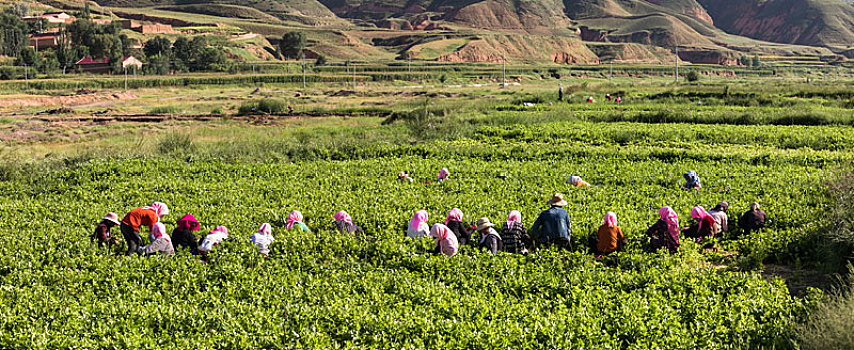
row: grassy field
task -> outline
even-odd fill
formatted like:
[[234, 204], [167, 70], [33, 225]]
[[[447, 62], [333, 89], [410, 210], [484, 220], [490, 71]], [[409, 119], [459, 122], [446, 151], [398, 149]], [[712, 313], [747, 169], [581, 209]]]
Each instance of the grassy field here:
[[[404, 66], [360, 72], [355, 91], [345, 72], [320, 72], [305, 90], [300, 81], [266, 82], [225, 75], [220, 80], [133, 87], [98, 87], [81, 95], [72, 83], [110, 85], [122, 78], [80, 78], [27, 89], [6, 83], [0, 107], [0, 221], [0, 347], [21, 348], [501, 348], [743, 349], [748, 348], [798, 348], [800, 326], [822, 309], [832, 278], [845, 264], [823, 237], [837, 226], [826, 215], [841, 205], [829, 186], [851, 160], [854, 143], [854, 83], [843, 72], [807, 82], [784, 76], [718, 76], [690, 84], [673, 84], [671, 77], [654, 74], [656, 67], [614, 66], [619, 73], [609, 81], [606, 70], [572, 69], [556, 81], [547, 67], [510, 67], [515, 85], [499, 88], [495, 66], [474, 65], [458, 70], [418, 65], [413, 68], [427, 78], [419, 80]], [[573, 252], [539, 250], [526, 257], [501, 253], [495, 257], [469, 246], [452, 258], [430, 255], [431, 242], [412, 242], [403, 236], [413, 212], [427, 209], [430, 223], [442, 222], [449, 208], [461, 208], [467, 223], [483, 216], [501, 224], [510, 210], [520, 210], [528, 228], [556, 190], [565, 193], [573, 226]], [[88, 235], [105, 211], [123, 213], [156, 200], [169, 204], [172, 213], [163, 219], [170, 231], [179, 217], [189, 212], [201, 220], [204, 233], [220, 224], [230, 228], [230, 240], [215, 248], [208, 265], [183, 250], [173, 257], [125, 258], [89, 242]], [[769, 227], [762, 233], [740, 238], [738, 228], [712, 250], [686, 239], [677, 255], [647, 252], [646, 230], [664, 204], [675, 208], [684, 227], [694, 206], [712, 207], [721, 200], [729, 201], [731, 222], [754, 201], [768, 211]], [[607, 211], [615, 211], [629, 243], [625, 251], [596, 261], [585, 245]], [[247, 240], [262, 222], [272, 223], [275, 238], [269, 260], [262, 258]], [[368, 234], [353, 237], [334, 232], [331, 217], [337, 210], [347, 210]], [[240, 106], [268, 99], [295, 107], [294, 114], [240, 114]], [[286, 216], [300, 209], [313, 233], [306, 235], [284, 229]], [[699, 192], [679, 191], [682, 172], [698, 170], [705, 186]], [[405, 170], [419, 181], [410, 185], [394, 182], [395, 173]], [[450, 168], [452, 180], [430, 184], [441, 167]], [[572, 189], [567, 180], [575, 174], [594, 186]], [[564, 84], [566, 101], [557, 102], [557, 83]], [[624, 98], [621, 104], [604, 101], [605, 93]]]

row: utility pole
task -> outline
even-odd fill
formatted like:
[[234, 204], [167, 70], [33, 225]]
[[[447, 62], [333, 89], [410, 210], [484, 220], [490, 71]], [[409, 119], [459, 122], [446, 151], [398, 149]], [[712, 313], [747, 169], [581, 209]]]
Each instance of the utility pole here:
[[408, 55], [408, 73], [411, 74], [411, 63], [412, 59], [411, 55]]
[[609, 85], [613, 85], [612, 80], [613, 69], [612, 68], [612, 61], [609, 61]]
[[503, 74], [502, 82], [501, 86], [503, 87], [506, 87], [506, 55], [504, 50], [502, 50], [502, 54]]
[[128, 89], [128, 76], [127, 67], [124, 67], [124, 89], [126, 93]]
[[356, 88], [356, 80], [355, 67], [354, 65], [352, 71], [353, 85], [353, 89], [355, 92]]
[[675, 47], [675, 82], [678, 83], [679, 79], [679, 67], [678, 63], [679, 59], [678, 54], [678, 42]]
[[303, 89], [307, 88], [306, 87], [306, 72], [305, 55], [303, 51], [302, 56], [302, 61], [303, 79]]
[[29, 88], [28, 79], [28, 67], [26, 63], [24, 64], [25, 68], [25, 81], [27, 89]]

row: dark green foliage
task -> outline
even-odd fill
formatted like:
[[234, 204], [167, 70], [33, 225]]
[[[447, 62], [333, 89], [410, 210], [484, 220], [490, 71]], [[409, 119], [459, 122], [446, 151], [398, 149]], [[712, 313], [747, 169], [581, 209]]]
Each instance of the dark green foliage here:
[[165, 37], [158, 36], [148, 40], [144, 44], [143, 50], [145, 54], [149, 59], [156, 56], [168, 57], [172, 57], [172, 49], [171, 47], [172, 43]]
[[287, 103], [283, 100], [268, 98], [266, 98], [259, 101], [252, 101], [244, 103], [239, 107], [238, 112], [245, 115], [258, 114], [284, 114], [288, 112]]
[[302, 32], [292, 31], [284, 34], [279, 45], [279, 49], [284, 57], [292, 59], [299, 59], [306, 45], [306, 35]]

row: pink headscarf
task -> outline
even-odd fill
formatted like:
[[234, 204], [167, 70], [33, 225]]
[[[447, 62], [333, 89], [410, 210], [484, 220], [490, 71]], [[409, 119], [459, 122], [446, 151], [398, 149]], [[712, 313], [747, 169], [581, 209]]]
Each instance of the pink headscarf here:
[[448, 214], [444, 223], [446, 226], [451, 221], [458, 221], [462, 222], [463, 214], [461, 210], [457, 208], [452, 208], [454, 209], [450, 210]]
[[617, 225], [617, 217], [615, 213], [613, 212], [607, 212], [604, 218], [604, 224], [608, 227], [616, 227]]
[[697, 206], [692, 209], [691, 214], [691, 218], [699, 220], [699, 224], [698, 229], [702, 229], [703, 225], [703, 221], [708, 217], [710, 216], [706, 210], [701, 206]]
[[412, 230], [417, 231], [419, 226], [421, 223], [425, 223], [428, 219], [428, 212], [424, 210], [420, 210], [415, 213], [411, 220], [409, 225]]
[[349, 214], [345, 211], [339, 211], [333, 215], [333, 217], [336, 221], [341, 220], [345, 222], [345, 223], [352, 224], [352, 219]]
[[211, 231], [210, 230], [210, 234], [215, 234], [219, 233], [225, 235], [223, 236], [228, 236], [228, 231], [226, 227], [221, 225], [216, 227], [215, 228], [215, 229]]
[[514, 210], [510, 212], [509, 213], [507, 220], [507, 225], [508, 227], [512, 227], [515, 223], [521, 223], [521, 218], [522, 220], [521, 213], [518, 211]]
[[268, 223], [264, 223], [259, 227], [258, 232], [259, 233], [266, 235], [270, 235], [272, 231], [271, 225]]
[[442, 168], [439, 173], [438, 175], [438, 179], [443, 180], [449, 177], [450, 175], [450, 173], [448, 169], [446, 168]]
[[665, 206], [660, 209], [659, 212], [660, 217], [667, 225], [668, 232], [672, 237], [676, 238], [678, 244], [679, 225], [678, 221], [678, 217], [675, 211], [669, 206]]
[[161, 202], [154, 202], [150, 207], [154, 210], [158, 217], [162, 217], [169, 214], [169, 210], [167, 205]]
[[436, 238], [438, 244], [442, 253], [448, 256], [454, 256], [458, 252], [459, 248], [459, 244], [457, 239], [453, 232], [446, 226], [441, 224], [434, 224], [431, 229], [430, 236]]
[[287, 223], [286, 227], [287, 229], [291, 229], [296, 222], [300, 222], [303, 221], [303, 216], [300, 211], [294, 210], [289, 215], [287, 219]]
[[197, 231], [200, 229], [200, 225], [193, 215], [188, 214], [183, 217], [177, 222], [178, 229], [181, 231]]
[[150, 235], [153, 241], [154, 240], [161, 238], [165, 234], [166, 230], [165, 226], [162, 222], [158, 222], [151, 226], [150, 231]]

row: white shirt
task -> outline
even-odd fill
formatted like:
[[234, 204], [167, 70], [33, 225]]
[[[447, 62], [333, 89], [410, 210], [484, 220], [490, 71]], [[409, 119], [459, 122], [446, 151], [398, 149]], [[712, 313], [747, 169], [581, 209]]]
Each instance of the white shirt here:
[[412, 229], [411, 225], [408, 226], [406, 236], [415, 239], [419, 239], [425, 237], [429, 235], [430, 229], [427, 223], [422, 222], [418, 226], [417, 230]]
[[202, 243], [198, 248], [199, 250], [204, 252], [208, 252], [212, 250], [214, 245], [220, 243], [229, 236], [224, 233], [216, 233], [214, 234], [208, 234], [204, 239]]

